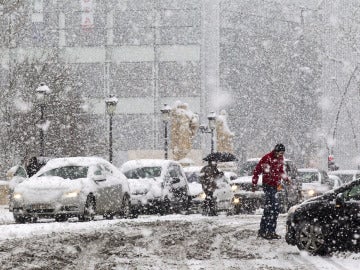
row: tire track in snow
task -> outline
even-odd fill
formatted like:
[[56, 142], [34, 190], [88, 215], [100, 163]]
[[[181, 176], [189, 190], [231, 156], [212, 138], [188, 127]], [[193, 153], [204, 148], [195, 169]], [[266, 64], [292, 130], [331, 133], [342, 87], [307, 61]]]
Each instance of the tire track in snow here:
[[88, 244], [81, 252], [78, 258], [75, 263], [76, 267], [75, 269], [95, 270], [96, 265], [99, 261], [100, 263], [100, 258], [98, 257], [99, 251], [98, 253], [99, 245], [100, 241], [93, 241]]

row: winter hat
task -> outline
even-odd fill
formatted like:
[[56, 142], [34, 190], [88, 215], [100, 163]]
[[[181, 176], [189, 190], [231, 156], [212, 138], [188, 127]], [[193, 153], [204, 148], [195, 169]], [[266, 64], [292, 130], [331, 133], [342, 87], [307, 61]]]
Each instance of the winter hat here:
[[281, 144], [277, 144], [274, 149], [275, 152], [285, 152], [285, 146], [284, 145], [280, 143]]

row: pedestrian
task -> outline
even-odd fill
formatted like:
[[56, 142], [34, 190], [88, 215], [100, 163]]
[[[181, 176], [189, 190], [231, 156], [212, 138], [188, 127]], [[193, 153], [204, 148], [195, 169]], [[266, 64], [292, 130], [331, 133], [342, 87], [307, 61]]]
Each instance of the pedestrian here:
[[202, 168], [200, 172], [200, 181], [202, 185], [202, 188], [206, 196], [204, 202], [204, 207], [209, 207], [210, 209], [209, 215], [217, 215], [216, 210], [216, 203], [214, 198], [213, 195], [214, 192], [217, 187], [216, 180], [220, 178], [224, 175], [223, 172], [222, 172], [218, 170], [216, 161], [213, 161], [209, 160], [207, 165]]
[[29, 161], [27, 167], [26, 165], [26, 169], [28, 176], [29, 177], [30, 177], [37, 173], [41, 167], [41, 165], [38, 160], [38, 158], [34, 156], [35, 157], [31, 157]]
[[272, 151], [263, 156], [255, 168], [253, 173], [252, 184], [252, 191], [255, 192], [258, 182], [259, 177], [262, 173], [262, 185], [265, 197], [264, 204], [264, 209], [260, 224], [260, 228], [258, 232], [258, 236], [267, 239], [281, 239], [280, 235], [276, 234], [277, 219], [279, 214], [279, 205], [277, 195], [277, 189], [283, 179], [287, 184], [290, 181], [284, 170], [284, 158], [285, 146], [282, 144], [277, 144]]

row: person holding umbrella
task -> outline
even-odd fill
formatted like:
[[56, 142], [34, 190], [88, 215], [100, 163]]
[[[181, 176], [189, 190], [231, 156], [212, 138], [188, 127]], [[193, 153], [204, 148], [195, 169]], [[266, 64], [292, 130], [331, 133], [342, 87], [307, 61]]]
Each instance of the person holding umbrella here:
[[208, 206], [209, 207], [209, 211], [208, 215], [213, 216], [217, 215], [216, 210], [216, 203], [214, 198], [213, 195], [214, 192], [217, 187], [216, 180], [220, 178], [224, 175], [223, 172], [219, 171], [217, 167], [217, 162], [209, 159], [208, 164], [201, 169], [200, 174], [200, 181], [202, 185], [202, 188], [206, 196], [205, 198], [203, 206], [205, 210]]
[[280, 185], [282, 180], [286, 182], [290, 181], [284, 170], [284, 158], [285, 146], [282, 144], [277, 144], [272, 151], [261, 158], [259, 162], [255, 168], [253, 173], [252, 184], [253, 184], [252, 191], [255, 193], [259, 177], [262, 173], [262, 185], [265, 196], [264, 209], [260, 224], [260, 228], [258, 232], [258, 236], [267, 239], [280, 239], [281, 237], [276, 232], [277, 219], [279, 214], [279, 206], [278, 199], [276, 195], [278, 186]]

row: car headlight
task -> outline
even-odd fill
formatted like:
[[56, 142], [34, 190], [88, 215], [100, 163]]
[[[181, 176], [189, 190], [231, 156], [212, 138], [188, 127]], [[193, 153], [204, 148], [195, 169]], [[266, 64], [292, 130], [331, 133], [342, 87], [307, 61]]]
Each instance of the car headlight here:
[[310, 196], [314, 196], [316, 192], [315, 191], [314, 189], [311, 189], [307, 191], [307, 195]]
[[77, 190], [73, 191], [67, 192], [63, 194], [63, 197], [68, 198], [73, 198], [77, 197], [80, 193], [80, 190]]
[[234, 193], [238, 188], [238, 186], [236, 185], [232, 185], [231, 188]]
[[206, 194], [203, 192], [199, 194], [198, 197], [199, 199], [204, 200], [206, 198]]
[[233, 200], [233, 204], [239, 204], [240, 202], [240, 198], [236, 197], [234, 197]]
[[18, 200], [22, 199], [23, 195], [22, 197], [22, 193], [14, 193], [13, 195], [13, 199]]

